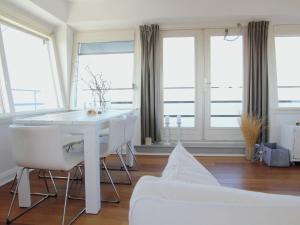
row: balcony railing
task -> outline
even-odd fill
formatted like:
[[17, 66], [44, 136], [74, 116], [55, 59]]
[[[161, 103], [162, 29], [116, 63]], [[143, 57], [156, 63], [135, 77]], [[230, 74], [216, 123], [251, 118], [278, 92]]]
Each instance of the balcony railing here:
[[[300, 99], [286, 100], [288, 99], [280, 99], [279, 101], [278, 99], [278, 104], [289, 104], [287, 103], [293, 104], [297, 104], [292, 106], [293, 107], [299, 107], [300, 103]], [[278, 86], [279, 91], [281, 89], [300, 89], [300, 86]]]
[[[133, 102], [131, 101], [110, 101], [110, 104], [121, 105], [133, 104]], [[111, 88], [107, 91], [116, 91], [120, 90], [118, 91], [129, 90], [133, 90], [133, 88]], [[82, 89], [82, 91], [92, 91], [89, 89]]]
[[[212, 103], [218, 104], [230, 103], [242, 103], [242, 101], [240, 100], [213, 100], [209, 102]], [[171, 100], [173, 101], [167, 100], [169, 101], [164, 101], [164, 104], [193, 104], [196, 102], [194, 101], [188, 100], [190, 101], [183, 101]], [[227, 115], [229, 114], [214, 114], [209, 116], [214, 117], [240, 117], [240, 114], [232, 115], [234, 114]], [[194, 89], [194, 87], [167, 87], [163, 89], [167, 89], [165, 90], [173, 89]], [[195, 115], [193, 114], [183, 114], [185, 115], [181, 115], [181, 117], [190, 117], [188, 118], [195, 117]], [[168, 116], [172, 117], [176, 117], [178, 115], [174, 114], [168, 114]], [[221, 87], [217, 87], [213, 86], [215, 87], [209, 87], [213, 89], [219, 88]], [[233, 87], [229, 87], [227, 88], [231, 88]], [[241, 88], [243, 87], [239, 87], [237, 88]], [[165, 117], [167, 115], [166, 113]]]
[[42, 102], [38, 102], [38, 95], [40, 92], [40, 90], [34, 89], [12, 89], [13, 95], [14, 97], [14, 93], [25, 93], [30, 95], [31, 97], [28, 98], [33, 99], [25, 102], [14, 102], [14, 106], [17, 107], [32, 107], [34, 111], [38, 110], [38, 106], [41, 106], [45, 104]]

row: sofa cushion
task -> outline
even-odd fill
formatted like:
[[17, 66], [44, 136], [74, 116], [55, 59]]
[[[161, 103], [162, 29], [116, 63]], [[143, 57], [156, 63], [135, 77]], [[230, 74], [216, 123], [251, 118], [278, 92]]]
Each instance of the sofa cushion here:
[[299, 225], [300, 197], [268, 194], [241, 190], [219, 186], [196, 184], [187, 183], [175, 181], [168, 181], [153, 177], [147, 176], [142, 176], [135, 187], [130, 202], [129, 221], [129, 225], [181, 225], [185, 224], [192, 225], [286, 225]]
[[179, 142], [169, 157], [168, 162], [164, 170], [163, 170], [161, 179], [168, 180], [174, 180], [186, 182], [191, 183], [203, 184], [214, 185], [219, 185], [218, 181], [214, 178], [212, 174], [198, 161], [183, 147]]

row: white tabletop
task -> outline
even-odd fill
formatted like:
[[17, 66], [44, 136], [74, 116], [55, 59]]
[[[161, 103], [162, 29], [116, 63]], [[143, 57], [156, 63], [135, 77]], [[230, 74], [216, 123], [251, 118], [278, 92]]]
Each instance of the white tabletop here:
[[38, 116], [34, 116], [23, 118], [15, 119], [14, 122], [18, 124], [51, 124], [74, 125], [88, 125], [106, 122], [107, 121], [112, 118], [118, 117], [124, 115], [132, 113], [134, 111], [131, 109], [124, 109], [120, 110], [109, 110], [101, 114], [93, 115], [89, 115], [84, 111], [75, 111], [55, 113], [42, 115]]

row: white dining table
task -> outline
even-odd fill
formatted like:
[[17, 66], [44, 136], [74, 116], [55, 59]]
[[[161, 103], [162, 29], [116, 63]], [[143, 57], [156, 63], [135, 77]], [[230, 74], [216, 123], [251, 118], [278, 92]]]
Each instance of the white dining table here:
[[[87, 113], [83, 111], [74, 111], [55, 113], [16, 119], [14, 121], [15, 124], [28, 125], [58, 125], [70, 133], [79, 133], [84, 135], [84, 153], [85, 175], [85, 195], [86, 213], [92, 214], [96, 214], [101, 210], [100, 179], [99, 157], [100, 151], [99, 134], [105, 123], [114, 118], [134, 113], [134, 110], [109, 110], [101, 114], [93, 115], [87, 115]], [[19, 198], [19, 207], [31, 207], [31, 202], [29, 174], [27, 171], [22, 177], [18, 190]], [[132, 161], [132, 159], [128, 161]]]

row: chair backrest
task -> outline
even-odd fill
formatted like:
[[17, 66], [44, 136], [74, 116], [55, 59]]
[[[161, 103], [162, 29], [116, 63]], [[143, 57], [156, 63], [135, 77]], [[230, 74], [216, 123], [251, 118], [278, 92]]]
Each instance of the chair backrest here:
[[124, 143], [125, 124], [125, 119], [123, 118], [116, 118], [109, 121], [109, 132], [108, 143], [107, 152], [110, 153], [115, 153], [116, 150], [121, 147]]
[[132, 141], [133, 137], [134, 137], [135, 127], [137, 119], [137, 116], [132, 114], [133, 115], [129, 115], [126, 117], [125, 128], [125, 143], [127, 143], [131, 141]]
[[18, 166], [23, 167], [43, 169], [63, 170], [65, 162], [65, 152], [62, 148], [62, 140], [60, 128], [56, 126], [22, 126], [12, 125], [11, 127], [10, 125], [12, 137], [12, 147], [13, 159]]

